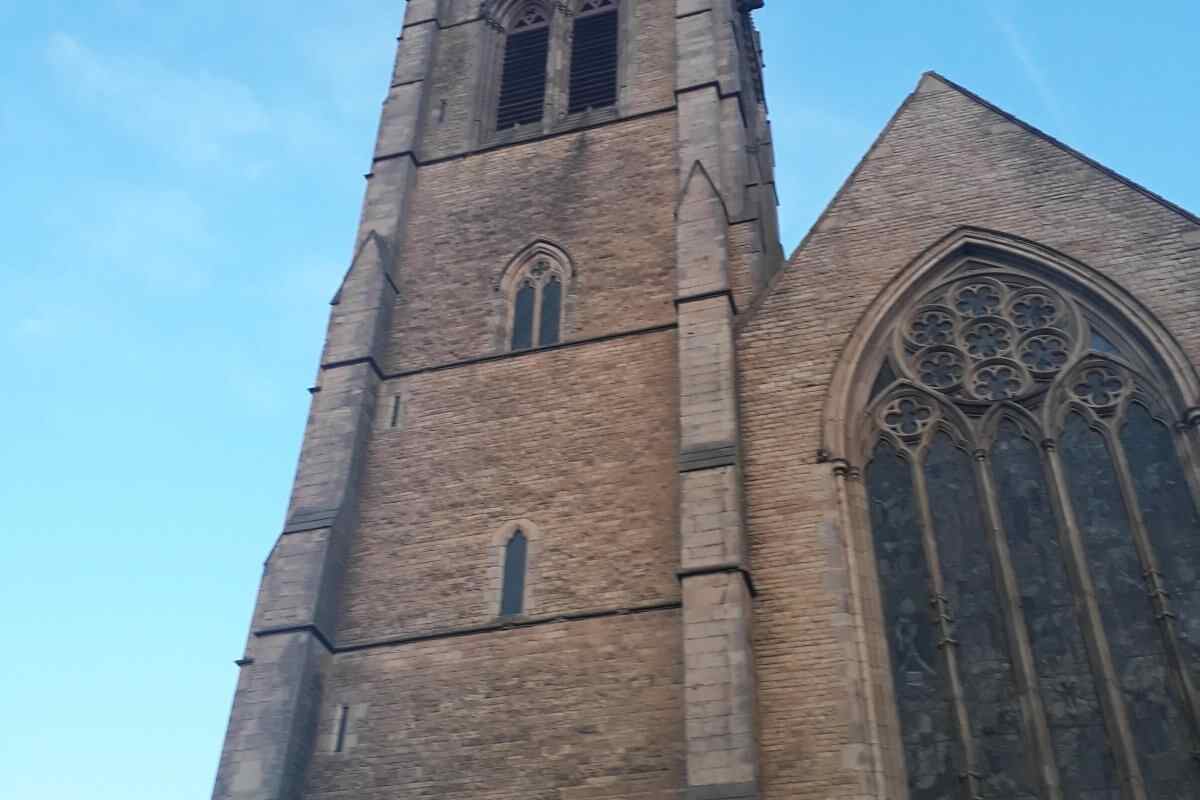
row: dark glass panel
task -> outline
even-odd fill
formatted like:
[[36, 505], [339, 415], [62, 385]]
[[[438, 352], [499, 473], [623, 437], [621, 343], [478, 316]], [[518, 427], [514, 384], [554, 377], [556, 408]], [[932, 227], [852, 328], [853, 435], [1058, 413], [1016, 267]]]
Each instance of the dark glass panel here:
[[1200, 797], [1200, 776], [1188, 737], [1187, 723], [1172, 681], [1134, 542], [1129, 519], [1107, 443], [1079, 414], [1070, 414], [1061, 441], [1061, 451], [1071, 503], [1080, 528], [1089, 569], [1095, 588], [1118, 682], [1124, 696], [1148, 797], [1160, 798]]
[[897, 380], [896, 375], [889, 361], [885, 360], [876, 378], [871, 390], [870, 395], [871, 399], [875, 399], [887, 388]]
[[982, 797], [1032, 797], [1036, 791], [1021, 739], [1023, 726], [1008, 649], [1007, 633], [992, 564], [992, 552], [987, 539], [971, 456], [954, 445], [948, 434], [936, 435], [925, 460], [924, 470], [946, 600], [955, 623], [962, 686], [979, 759]]
[[1130, 406], [1128, 420], [1121, 432], [1121, 440], [1136, 489], [1141, 512], [1151, 540], [1176, 619], [1176, 623], [1194, 681], [1200, 681], [1200, 516], [1176, 449], [1172, 434], [1166, 426], [1154, 420], [1141, 404]]
[[930, 577], [923, 547], [910, 466], [891, 446], [881, 442], [865, 474], [884, 617], [912, 800], [942, 800], [958, 796], [961, 752], [954, 719], [945, 665], [937, 646], [937, 631], [929, 611]]
[[506, 544], [500, 614], [506, 616], [522, 614], [523, 609], [527, 548], [527, 539], [519, 529]]
[[557, 276], [552, 276], [542, 289], [542, 298], [541, 315], [539, 325], [539, 345], [544, 346], [556, 344], [559, 340], [561, 305], [562, 286]]
[[1118, 348], [1108, 339], [1098, 332], [1093, 329], [1090, 346], [1092, 350], [1102, 353], [1109, 354], [1119, 354]]
[[616, 103], [617, 92], [618, 36], [618, 13], [612, 12], [577, 19], [574, 27], [569, 90], [569, 112], [573, 113], [591, 108], [607, 107]]
[[535, 289], [531, 284], [527, 283], [520, 287], [515, 298], [513, 317], [511, 349], [516, 350], [532, 347], [533, 318], [535, 295]]
[[1024, 436], [1016, 424], [1006, 419], [1000, 424], [991, 454], [991, 465], [996, 494], [1032, 649], [1052, 743], [1066, 800], [1082, 800], [1104, 791], [1118, 792], [1120, 786], [1107, 740], [1099, 697], [1091, 672], [1081, 626], [1074, 610], [1073, 596], [1037, 446]]
[[546, 65], [549, 41], [549, 27], [543, 27], [535, 30], [518, 32], [509, 35], [506, 42], [497, 112], [497, 130], [503, 130], [517, 125], [538, 122], [542, 119], [546, 76]]

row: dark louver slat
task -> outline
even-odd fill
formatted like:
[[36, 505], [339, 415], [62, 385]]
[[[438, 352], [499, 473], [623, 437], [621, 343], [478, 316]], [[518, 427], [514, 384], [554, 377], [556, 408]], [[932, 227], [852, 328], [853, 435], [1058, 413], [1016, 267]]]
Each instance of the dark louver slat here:
[[614, 105], [617, 98], [618, 29], [618, 14], [610, 12], [578, 19], [575, 24], [571, 63], [568, 112], [573, 113], [591, 108], [599, 108]]
[[497, 130], [503, 130], [511, 127], [540, 121], [542, 117], [545, 91], [545, 74], [549, 40], [549, 28], [542, 28], [537, 30], [516, 33], [509, 36], [506, 43], [497, 116]]

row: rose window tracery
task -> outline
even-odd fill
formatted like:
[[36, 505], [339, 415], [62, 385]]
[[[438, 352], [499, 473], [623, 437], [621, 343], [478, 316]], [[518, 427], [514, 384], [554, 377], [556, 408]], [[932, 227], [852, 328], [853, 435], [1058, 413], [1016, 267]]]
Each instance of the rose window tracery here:
[[1076, 355], [1086, 324], [1078, 310], [1052, 289], [1022, 277], [991, 273], [951, 280], [924, 296], [900, 327], [895, 344], [898, 364], [913, 382], [952, 397], [958, 403], [976, 405], [1029, 398], [1041, 392]]
[[959, 385], [963, 377], [964, 371], [963, 360], [960, 353], [956, 349], [948, 348], [932, 349], [925, 353], [918, 363], [918, 368], [921, 382], [930, 387], [942, 390], [949, 390]]
[[1021, 391], [1023, 384], [1022, 376], [1016, 367], [1008, 362], [998, 361], [984, 364], [974, 372], [973, 391], [975, 397], [993, 401], [1000, 401], [1010, 399], [1017, 396]]
[[966, 327], [963, 338], [968, 354], [975, 358], [991, 358], [1008, 353], [1011, 348], [1011, 334], [1007, 323], [1000, 320], [982, 320], [971, 324]]
[[960, 288], [955, 294], [957, 302], [956, 307], [961, 314], [972, 317], [980, 317], [994, 314], [998, 309], [1000, 302], [1000, 294], [993, 285], [985, 283], [970, 284]]
[[912, 341], [921, 346], [937, 345], [947, 343], [953, 337], [954, 327], [954, 321], [951, 311], [936, 308], [920, 310], [910, 326], [910, 337]]
[[1018, 297], [1013, 304], [1011, 313], [1014, 321], [1019, 328], [1024, 329], [1040, 328], [1050, 326], [1059, 318], [1059, 307], [1050, 299], [1048, 294], [1034, 291], [1025, 293]]

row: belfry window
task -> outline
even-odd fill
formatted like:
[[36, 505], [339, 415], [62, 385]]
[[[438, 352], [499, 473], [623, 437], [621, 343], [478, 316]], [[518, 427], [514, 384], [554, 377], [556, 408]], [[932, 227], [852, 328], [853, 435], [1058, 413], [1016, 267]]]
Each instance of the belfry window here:
[[496, 119], [496, 129], [501, 130], [542, 121], [545, 97], [547, 61], [550, 43], [549, 13], [541, 3], [531, 2], [526, 4], [516, 16], [506, 36]]
[[500, 607], [500, 616], [513, 616], [524, 612], [524, 601], [527, 560], [527, 540], [525, 534], [518, 528], [505, 545]]
[[568, 112], [572, 113], [615, 105], [617, 98], [617, 77], [619, 26], [616, 0], [584, 0], [575, 19], [571, 51]]
[[558, 344], [562, 334], [565, 284], [570, 274], [565, 260], [546, 248], [534, 246], [531, 253], [519, 261], [506, 280], [509, 285], [509, 309], [508, 345], [511, 350], [521, 350]]
[[1088, 303], [1090, 296], [1010, 264], [966, 259], [941, 282], [914, 299], [887, 336], [885, 356], [867, 410], [865, 488], [903, 753], [912, 800], [952, 797], [1008, 798], [1125, 796], [1200, 798], [1200, 715], [1195, 688], [1200, 682], [1200, 528], [1193, 442], [1172, 423], [1182, 416], [1154, 355], [1141, 350], [1125, 322]]

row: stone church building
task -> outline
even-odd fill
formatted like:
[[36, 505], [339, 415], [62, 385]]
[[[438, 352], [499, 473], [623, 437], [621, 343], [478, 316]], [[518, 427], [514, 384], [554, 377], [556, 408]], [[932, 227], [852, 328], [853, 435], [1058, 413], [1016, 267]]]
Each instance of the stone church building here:
[[408, 0], [351, 263], [334, 297], [289, 511], [264, 570], [213, 796], [217, 800], [927, 800], [988, 798], [1120, 800], [1200, 797], [1200, 219], [935, 74], [925, 74], [790, 258], [779, 247], [771, 138], [752, 0]]

